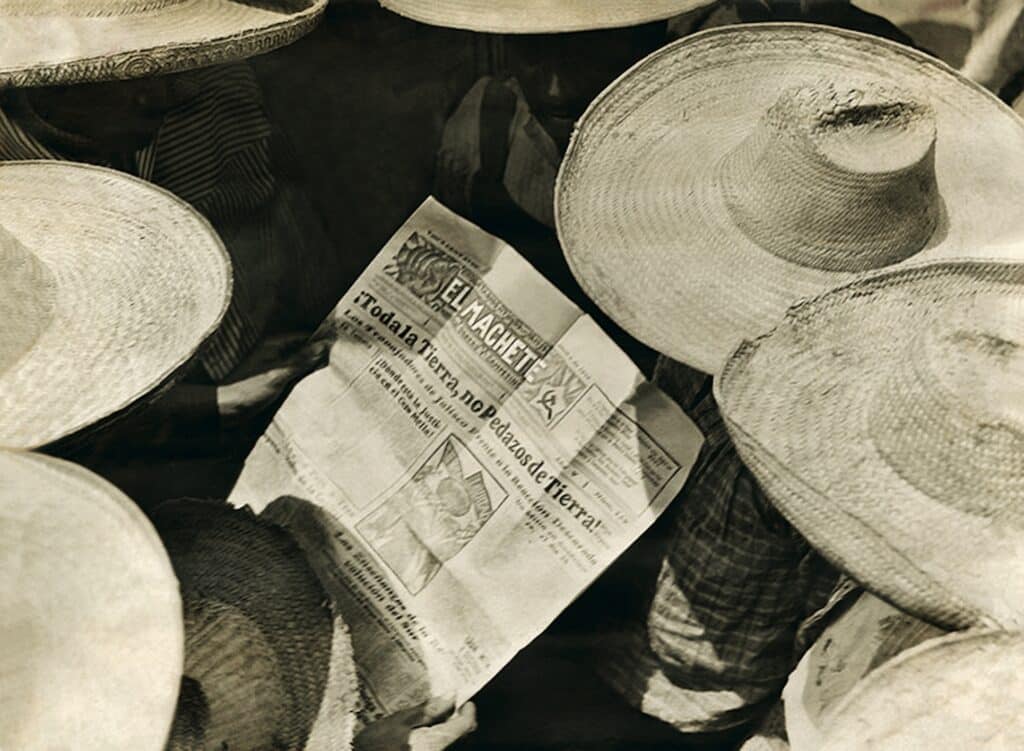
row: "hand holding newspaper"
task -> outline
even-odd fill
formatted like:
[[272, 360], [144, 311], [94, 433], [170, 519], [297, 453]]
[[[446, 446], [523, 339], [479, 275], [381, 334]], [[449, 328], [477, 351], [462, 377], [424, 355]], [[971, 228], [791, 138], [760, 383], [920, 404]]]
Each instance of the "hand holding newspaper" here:
[[350, 627], [368, 720], [447, 692], [466, 701], [537, 635], [655, 520], [682, 487], [702, 444], [702, 435], [675, 404], [650, 384], [597, 326], [508, 246], [428, 199], [393, 237], [330, 314], [318, 335], [333, 338], [329, 366], [299, 382], [251, 453], [230, 500], [268, 516], [293, 532]]

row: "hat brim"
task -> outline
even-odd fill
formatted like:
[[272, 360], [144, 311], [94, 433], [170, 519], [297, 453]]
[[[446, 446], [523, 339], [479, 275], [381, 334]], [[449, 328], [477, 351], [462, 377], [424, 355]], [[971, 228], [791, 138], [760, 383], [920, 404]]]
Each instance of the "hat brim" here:
[[165, 191], [126, 174], [93, 166], [60, 162], [38, 161], [0, 163], [0, 224], [48, 269], [55, 279], [56, 293], [50, 320], [24, 354], [0, 374], [0, 447], [33, 448], [57, 441], [126, 409], [144, 395], [171, 382], [220, 322], [230, 301], [231, 269], [229, 258], [214, 228], [189, 205]]
[[7, 749], [57, 748], [162, 751], [171, 724], [183, 666], [183, 623], [178, 586], [170, 562], [152, 526], [132, 502], [109, 483], [74, 464], [32, 453], [0, 451], [0, 674], [0, 747]]
[[787, 88], [829, 80], [837, 86], [895, 85], [924, 99], [935, 110], [936, 126], [935, 172], [947, 216], [929, 244], [911, 259], [970, 255], [989, 245], [1008, 245], [1024, 235], [1018, 204], [1024, 185], [1024, 122], [994, 96], [927, 55], [877, 37], [808, 24], [761, 24], [718, 28], [689, 37], [653, 53], [609, 86], [591, 105], [580, 122], [561, 167], [555, 193], [557, 231], [570, 268], [586, 293], [617, 323], [646, 345], [705, 372], [716, 373], [735, 345], [774, 324], [792, 302], [848, 280], [854, 275], [802, 266], [782, 259], [759, 247], [731, 221], [719, 182], [721, 161], [756, 127], [763, 114]]
[[954, 634], [929, 640], [898, 655], [860, 681], [830, 716], [821, 751], [863, 751], [881, 748], [945, 751], [967, 748], [1012, 749], [1024, 746], [1024, 730], [1018, 720], [1024, 707], [1024, 635], [1019, 632], [984, 631]]
[[713, 4], [713, 0], [620, 0], [616, 3], [605, 0], [511, 0], [500, 2], [489, 0], [445, 0], [441, 2], [428, 0], [381, 0], [381, 4], [387, 9], [417, 21], [433, 25], [482, 32], [518, 34], [560, 33], [633, 26], [666, 19], [705, 6]]
[[328, 0], [309, 0], [307, 6], [296, 12], [277, 11], [235, 0], [191, 0], [152, 10], [123, 14], [79, 15], [50, 15], [29, 11], [19, 14], [0, 13], [0, 88], [42, 86], [97, 81], [129, 79], [175, 72], [248, 58], [287, 45], [306, 34], [317, 24]]
[[[770, 499], [819, 552], [873, 591], [909, 613], [952, 629], [984, 624], [1017, 627], [1024, 624], [1024, 533], [1015, 524], [1013, 514], [995, 517], [945, 503], [918, 490], [887, 462], [869, 435], [881, 386], [933, 322], [956, 310], [966, 296], [982, 304], [987, 296], [1004, 302], [1024, 295], [1024, 266], [1010, 263], [966, 261], [928, 264], [875, 274], [794, 306], [773, 331], [740, 346], [714, 383], [715, 395], [740, 456], [753, 471]], [[935, 427], [935, 441], [948, 440]]]

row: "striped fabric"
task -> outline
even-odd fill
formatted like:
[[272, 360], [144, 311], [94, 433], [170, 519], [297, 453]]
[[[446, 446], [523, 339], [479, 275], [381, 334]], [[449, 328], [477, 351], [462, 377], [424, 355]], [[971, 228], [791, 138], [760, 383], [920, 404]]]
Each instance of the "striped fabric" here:
[[[260, 89], [251, 68], [245, 62], [183, 73], [198, 94], [184, 105], [168, 113], [150, 145], [138, 152], [130, 172], [169, 190], [193, 205], [210, 220], [221, 236], [232, 258], [234, 275], [233, 297], [222, 325], [207, 344], [202, 356], [203, 368], [214, 381], [222, 381], [250, 351], [267, 328], [285, 271], [284, 248], [274, 242], [275, 214], [279, 215], [271, 156], [271, 126], [264, 111]], [[67, 158], [40, 142], [0, 109], [0, 160]]]
[[275, 186], [271, 166], [270, 146], [271, 128], [263, 108], [261, 91], [248, 64], [236, 64], [190, 72], [201, 94], [167, 115], [152, 144], [138, 155], [140, 176], [165, 188], [192, 204], [214, 224], [232, 257], [234, 273], [233, 297], [222, 325], [212, 338], [203, 354], [203, 363], [210, 376], [217, 382], [229, 374], [265, 331], [275, 300], [275, 287], [283, 272], [280, 255], [273, 246], [271, 210]]
[[780, 690], [796, 661], [797, 635], [805, 619], [824, 605], [835, 587], [838, 575], [776, 511], [736, 453], [712, 396], [710, 378], [666, 358], [659, 359], [653, 380], [695, 420], [707, 440], [689, 482], [669, 510], [670, 539], [646, 614], [625, 627], [624, 649], [616, 649], [598, 670], [630, 703], [686, 732], [717, 731], [752, 720]]
[[0, 160], [7, 161], [43, 159], [61, 159], [59, 155], [47, 149], [34, 138], [8, 119], [7, 115], [0, 108]]

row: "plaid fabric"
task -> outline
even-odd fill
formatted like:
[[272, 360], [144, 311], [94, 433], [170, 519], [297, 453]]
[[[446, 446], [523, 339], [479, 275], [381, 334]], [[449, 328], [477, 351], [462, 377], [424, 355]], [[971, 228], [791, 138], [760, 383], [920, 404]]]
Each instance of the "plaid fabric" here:
[[[864, 590], [851, 579], [841, 574], [837, 583], [824, 605], [804, 619], [797, 631], [794, 660], [799, 660], [814, 644], [824, 631], [864, 594]], [[788, 751], [790, 745], [786, 725], [785, 705], [780, 697], [772, 705], [758, 723], [739, 751]]]
[[231, 303], [220, 328], [215, 332], [202, 353], [202, 364], [213, 381], [223, 380], [248, 353], [265, 330], [274, 303], [275, 287], [281, 273], [281, 255], [273, 251], [272, 201], [275, 187], [271, 170], [270, 145], [271, 128], [263, 109], [261, 92], [249, 65], [242, 63], [191, 72], [200, 94], [184, 105], [168, 113], [150, 146], [139, 154], [139, 175], [183, 198], [206, 216], [217, 229], [232, 259], [234, 284]]
[[670, 509], [670, 537], [646, 615], [627, 628], [626, 643], [599, 670], [631, 703], [688, 733], [718, 730], [746, 722], [778, 694], [796, 661], [796, 636], [801, 623], [828, 600], [838, 575], [776, 511], [736, 454], [712, 396], [710, 378], [675, 362], [660, 357], [653, 380], [682, 406], [705, 434], [706, 444], [688, 483]]

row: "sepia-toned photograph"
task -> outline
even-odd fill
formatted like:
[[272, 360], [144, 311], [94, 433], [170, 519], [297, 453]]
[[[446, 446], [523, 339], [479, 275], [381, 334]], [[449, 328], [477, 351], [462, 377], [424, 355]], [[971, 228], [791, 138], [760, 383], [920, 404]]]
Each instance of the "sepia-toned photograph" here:
[[1024, 751], [1024, 0], [0, 0], [0, 751]]

